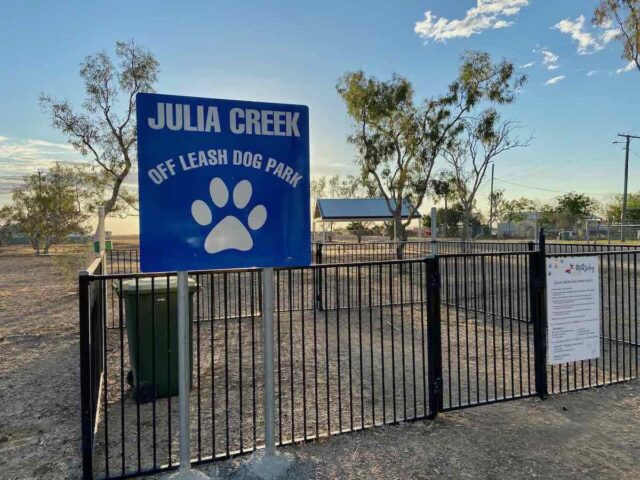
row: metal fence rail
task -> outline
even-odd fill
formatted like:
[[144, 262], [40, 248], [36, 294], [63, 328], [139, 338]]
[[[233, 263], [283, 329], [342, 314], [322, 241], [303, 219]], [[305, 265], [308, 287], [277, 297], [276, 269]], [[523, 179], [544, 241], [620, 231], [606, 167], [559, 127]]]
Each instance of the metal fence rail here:
[[[536, 395], [547, 395], [623, 381], [638, 377], [638, 265], [640, 250], [593, 251], [585, 245], [550, 244], [483, 243], [476, 248], [457, 242], [438, 242], [439, 255], [424, 258], [423, 244], [412, 253], [421, 258], [361, 262], [370, 252], [353, 256], [352, 261], [275, 270], [275, 354], [276, 438], [280, 445], [392, 423], [432, 417], [438, 412]], [[140, 274], [137, 250], [107, 254], [107, 269], [100, 259], [79, 279], [83, 458], [84, 477], [119, 478], [174, 469], [178, 461], [178, 404], [172, 395], [148, 395], [143, 381], [155, 386], [161, 379], [170, 385], [177, 377], [171, 337], [175, 297], [170, 293], [175, 274]], [[263, 445], [264, 401], [261, 277], [259, 269], [193, 272], [192, 373], [191, 449], [196, 464], [253, 451]], [[601, 274], [601, 356], [596, 360], [550, 366], [546, 363], [545, 258], [592, 254], [599, 258]], [[146, 357], [151, 363], [151, 381], [128, 374]], [[146, 301], [151, 313], [143, 316], [137, 306]], [[336, 250], [333, 259], [352, 253]], [[121, 293], [129, 287], [130, 305]]]

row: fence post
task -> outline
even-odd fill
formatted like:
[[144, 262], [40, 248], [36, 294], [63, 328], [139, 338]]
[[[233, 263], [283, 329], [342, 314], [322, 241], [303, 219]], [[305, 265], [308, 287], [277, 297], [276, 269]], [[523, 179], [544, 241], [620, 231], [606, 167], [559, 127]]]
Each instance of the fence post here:
[[[530, 320], [533, 324], [534, 340], [534, 357], [535, 379], [536, 392], [541, 399], [546, 398], [548, 394], [547, 373], [547, 347], [546, 330], [547, 328], [545, 292], [546, 283], [545, 270], [546, 249], [544, 232], [541, 228], [539, 236], [539, 248], [537, 252], [533, 252], [530, 257], [529, 276], [530, 314]], [[530, 243], [530, 250], [534, 244]]]
[[90, 327], [89, 296], [90, 278], [88, 272], [84, 271], [79, 274], [79, 310], [80, 356], [81, 408], [81, 438], [83, 479], [93, 479], [93, 422], [92, 393], [91, 362], [92, 364]]
[[441, 328], [440, 305], [440, 276], [437, 256], [431, 256], [425, 259], [426, 270], [427, 327], [428, 369], [429, 407], [429, 413], [428, 418], [434, 419], [443, 408], [442, 375]]
[[437, 210], [434, 206], [431, 209], [431, 251], [432, 255], [438, 255], [437, 234]]
[[[318, 311], [323, 309], [322, 301], [323, 283], [323, 277], [322, 268], [316, 269], [317, 275], [317, 284], [316, 282], [317, 289], [315, 294], [316, 298], [316, 307]], [[317, 243], [316, 246], [316, 255], [315, 253], [316, 264], [321, 265], [322, 263], [323, 247], [323, 243]]]

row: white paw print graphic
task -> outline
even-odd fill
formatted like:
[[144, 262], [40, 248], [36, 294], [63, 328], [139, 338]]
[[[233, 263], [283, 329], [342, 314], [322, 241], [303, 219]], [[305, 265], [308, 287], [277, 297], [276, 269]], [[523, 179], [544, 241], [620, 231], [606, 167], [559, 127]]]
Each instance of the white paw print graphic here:
[[[213, 254], [231, 249], [242, 251], [247, 251], [253, 248], [253, 240], [247, 227], [236, 216], [228, 215], [215, 225], [205, 239], [204, 248], [207, 253]], [[218, 208], [223, 208], [229, 201], [229, 191], [223, 180], [216, 177], [210, 182], [209, 191], [211, 199]], [[233, 203], [237, 209], [241, 210], [247, 207], [252, 197], [252, 184], [247, 180], [241, 180], [233, 190]], [[191, 207], [191, 212], [195, 221], [202, 226], [209, 226], [213, 220], [212, 212], [207, 203], [201, 200], [195, 200]], [[253, 207], [248, 216], [247, 221], [249, 229], [258, 230], [263, 226], [267, 218], [267, 211], [264, 205], [258, 205]]]

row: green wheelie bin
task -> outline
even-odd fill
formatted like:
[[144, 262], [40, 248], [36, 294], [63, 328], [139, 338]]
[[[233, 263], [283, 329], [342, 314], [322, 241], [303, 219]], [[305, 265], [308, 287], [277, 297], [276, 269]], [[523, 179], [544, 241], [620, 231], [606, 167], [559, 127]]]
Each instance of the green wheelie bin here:
[[[151, 401], [155, 398], [160, 398], [178, 395], [179, 387], [178, 376], [177, 277], [170, 277], [168, 283], [166, 277], [149, 277], [130, 280], [123, 281], [121, 291], [119, 282], [114, 283], [114, 287], [121, 297], [125, 307], [128, 348], [131, 369], [128, 374], [127, 381], [133, 388], [135, 397], [142, 403]], [[193, 312], [193, 296], [197, 288], [195, 280], [189, 278], [189, 346], [191, 352], [193, 337], [192, 328]], [[193, 360], [190, 353], [189, 378], [192, 386], [191, 372]]]

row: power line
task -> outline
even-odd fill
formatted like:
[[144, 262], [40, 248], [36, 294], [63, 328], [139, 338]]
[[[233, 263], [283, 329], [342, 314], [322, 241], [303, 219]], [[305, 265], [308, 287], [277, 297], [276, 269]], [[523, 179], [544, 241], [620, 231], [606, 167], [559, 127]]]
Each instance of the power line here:
[[[542, 191], [553, 193], [567, 194], [568, 193], [574, 193], [574, 191], [564, 191], [544, 188], [542, 187], [535, 187], [530, 185], [513, 182], [496, 177], [495, 176], [495, 180], [504, 183], [525, 188]], [[584, 194], [595, 196], [604, 196], [615, 195], [610, 193], [586, 193]]]

